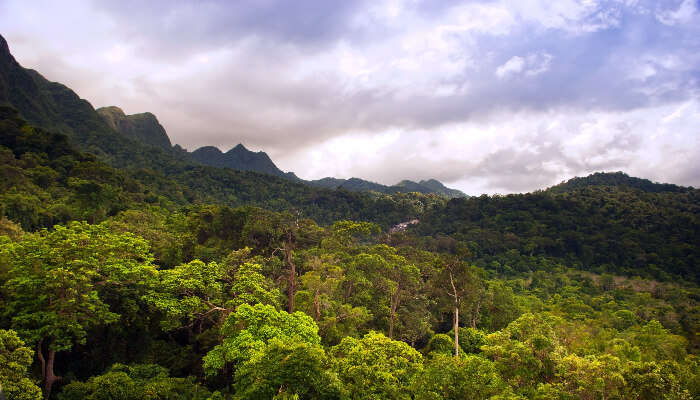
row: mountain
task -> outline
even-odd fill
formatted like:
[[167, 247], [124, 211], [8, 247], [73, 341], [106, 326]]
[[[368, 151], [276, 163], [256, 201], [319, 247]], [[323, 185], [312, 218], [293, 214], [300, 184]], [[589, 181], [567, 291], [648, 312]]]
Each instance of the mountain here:
[[642, 275], [664, 280], [681, 277], [689, 281], [700, 282], [700, 271], [697, 267], [700, 251], [697, 245], [700, 234], [700, 190], [668, 184], [658, 184], [621, 173], [598, 173], [582, 178], [575, 178], [547, 190], [530, 193], [501, 196], [484, 196], [450, 200], [445, 207], [426, 212], [414, 230], [421, 235], [434, 237], [448, 235], [467, 244], [477, 265], [497, 265], [504, 271], [523, 271], [533, 257], [542, 257], [581, 269], [627, 275]]
[[165, 130], [160, 124], [154, 114], [148, 112], [130, 115], [126, 115], [121, 108], [114, 106], [98, 108], [96, 111], [111, 128], [125, 136], [139, 140], [150, 145], [166, 149], [170, 149], [172, 145], [168, 136]]
[[[49, 81], [36, 71], [24, 68], [14, 59], [4, 38], [0, 34], [0, 104], [10, 105], [19, 112], [20, 117], [28, 121], [31, 125], [68, 136], [79, 151], [91, 153], [114, 167], [145, 168], [156, 170], [165, 170], [173, 163], [189, 163], [187, 155], [175, 149], [156, 147], [149, 145], [134, 137], [123, 134], [111, 126], [92, 106], [89, 102], [81, 98], [69, 88], [59, 83]], [[138, 122], [136, 126], [147, 126], [148, 124]]]
[[190, 153], [192, 159], [202, 164], [216, 167], [258, 172], [276, 176], [318, 187], [330, 189], [343, 189], [355, 192], [374, 192], [386, 194], [416, 192], [426, 194], [436, 194], [450, 198], [461, 197], [468, 197], [463, 192], [445, 187], [442, 183], [434, 179], [421, 181], [418, 183], [407, 180], [401, 181], [398, 185], [389, 186], [357, 178], [343, 179], [328, 177], [317, 180], [304, 181], [291, 172], [285, 173], [279, 169], [265, 152], [253, 152], [245, 148], [241, 143], [225, 153], [213, 146], [202, 147]]
[[461, 191], [445, 187], [441, 182], [435, 179], [430, 179], [428, 180], [421, 180], [418, 184], [423, 187], [425, 187], [433, 191], [433, 193], [441, 194], [449, 198], [466, 197], [470, 197]]
[[222, 168], [227, 168], [246, 171], [253, 171], [281, 177], [289, 179], [293, 181], [299, 181], [295, 174], [290, 172], [286, 173], [282, 171], [277, 167], [266, 153], [261, 151], [257, 152], [253, 152], [245, 148], [242, 144], [239, 144], [225, 153], [213, 146], [208, 146], [202, 147], [190, 153], [192, 159], [202, 164]]
[[389, 186], [357, 178], [344, 179], [332, 178], [329, 177], [307, 182], [311, 185], [333, 189], [340, 188], [351, 191], [368, 191], [386, 194], [416, 192], [426, 194], [437, 194], [449, 198], [470, 197], [458, 190], [445, 187], [442, 183], [434, 179], [426, 180], [422, 180], [418, 183], [408, 180], [404, 180], [395, 185]]
[[671, 184], [663, 183], [656, 183], [646, 179], [631, 177], [623, 172], [598, 172], [585, 177], [576, 177], [546, 189], [551, 192], [558, 193], [570, 192], [577, 189], [595, 186], [602, 186], [641, 190], [641, 191], [654, 193], [667, 192], [682, 192], [691, 189]]

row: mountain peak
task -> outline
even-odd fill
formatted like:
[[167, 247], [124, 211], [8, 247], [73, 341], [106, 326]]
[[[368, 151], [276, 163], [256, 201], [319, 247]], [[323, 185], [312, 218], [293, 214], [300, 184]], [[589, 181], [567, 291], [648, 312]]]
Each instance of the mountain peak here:
[[122, 109], [116, 106], [109, 106], [95, 110], [111, 128], [123, 135], [137, 139], [147, 144], [163, 148], [170, 148], [171, 144], [170, 140], [165, 130], [160, 124], [154, 114], [147, 112], [130, 115], [126, 115]]
[[427, 180], [422, 180], [418, 182], [419, 184], [427, 187], [431, 187], [446, 188], [443, 183], [437, 180], [437, 179], [432, 178]]
[[219, 148], [214, 146], [204, 146], [197, 149], [192, 153], [197, 152], [204, 154], [215, 154], [219, 155], [223, 154]]
[[289, 175], [278, 169], [274, 163], [265, 152], [253, 152], [247, 149], [244, 145], [240, 143], [225, 153], [222, 153], [218, 148], [211, 146], [206, 146], [198, 149], [191, 153], [193, 159], [205, 165], [223, 168], [227, 168], [239, 170], [253, 171], [281, 177], [286, 177], [292, 180], [297, 180], [296, 176]]
[[9, 47], [7, 42], [1, 34], [0, 36], [0, 54], [5, 54], [9, 55], [10, 54]]
[[253, 153], [245, 147], [241, 142], [234, 147], [230, 149], [227, 153]]
[[117, 106], [109, 106], [105, 107], [99, 108], [96, 111], [102, 110], [102, 112], [106, 112], [113, 113], [113, 114], [126, 116], [125, 112], [119, 107]]

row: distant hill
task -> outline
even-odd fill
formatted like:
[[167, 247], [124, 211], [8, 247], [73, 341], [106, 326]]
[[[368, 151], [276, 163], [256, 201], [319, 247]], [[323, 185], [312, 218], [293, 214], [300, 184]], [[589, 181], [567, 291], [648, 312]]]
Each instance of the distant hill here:
[[[448, 235], [461, 241], [468, 247], [477, 265], [493, 265], [505, 271], [524, 271], [530, 257], [544, 257], [586, 270], [652, 277], [664, 280], [681, 277], [689, 281], [700, 282], [700, 272], [696, 266], [700, 253], [697, 245], [700, 232], [700, 190], [669, 185], [646, 184], [644, 179], [631, 178], [623, 174], [594, 174], [587, 178], [576, 178], [551, 190], [501, 196], [484, 196], [450, 200], [445, 207], [427, 212], [413, 230], [422, 235], [437, 237]], [[639, 185], [646, 190], [631, 186]]]
[[623, 172], [598, 172], [585, 177], [576, 177], [549, 188], [547, 191], [554, 193], [562, 193], [588, 187], [601, 186], [615, 187], [629, 189], [636, 189], [641, 191], [654, 193], [669, 192], [684, 192], [692, 189], [688, 188], [666, 183], [656, 183], [649, 180], [635, 177], [631, 177]]
[[166, 149], [170, 149], [172, 145], [168, 136], [165, 130], [160, 124], [157, 119], [152, 113], [148, 112], [130, 115], [126, 115], [121, 108], [114, 106], [98, 108], [96, 111], [112, 129], [124, 135], [141, 141], [150, 145]]
[[300, 181], [293, 172], [286, 173], [282, 171], [276, 166], [265, 152], [253, 152], [245, 148], [242, 144], [239, 144], [225, 153], [213, 146], [208, 146], [202, 147], [190, 153], [193, 160], [203, 164], [215, 167], [258, 172], [281, 177], [289, 179], [293, 181]]
[[342, 179], [329, 177], [316, 180], [306, 181], [299, 178], [292, 172], [284, 172], [278, 168], [266, 153], [261, 151], [253, 152], [245, 148], [241, 143], [225, 153], [213, 146], [202, 147], [190, 153], [193, 160], [205, 165], [216, 167], [258, 172], [308, 184], [312, 186], [330, 189], [342, 189], [355, 192], [375, 192], [385, 194], [416, 192], [426, 194], [436, 194], [450, 198], [461, 197], [467, 197], [467, 195], [458, 190], [448, 188], [435, 179], [421, 181], [418, 183], [407, 180], [402, 181], [396, 185], [388, 186], [358, 178]]
[[334, 189], [339, 188], [351, 191], [368, 191], [386, 194], [416, 192], [426, 194], [436, 194], [450, 198], [469, 197], [459, 190], [447, 188], [440, 182], [434, 179], [427, 180], [423, 180], [417, 183], [409, 180], [404, 180], [395, 185], [389, 186], [365, 180], [358, 178], [342, 179], [328, 177], [317, 180], [307, 181], [310, 185]]
[[[421, 180], [416, 184], [420, 187], [429, 189], [433, 193], [440, 194], [449, 198], [466, 197], [470, 197], [461, 191], [445, 187], [441, 182], [435, 179], [430, 179], [428, 180]], [[402, 181], [396, 186], [401, 186], [403, 182], [409, 182], [413, 184], [416, 182], [406, 181]]]

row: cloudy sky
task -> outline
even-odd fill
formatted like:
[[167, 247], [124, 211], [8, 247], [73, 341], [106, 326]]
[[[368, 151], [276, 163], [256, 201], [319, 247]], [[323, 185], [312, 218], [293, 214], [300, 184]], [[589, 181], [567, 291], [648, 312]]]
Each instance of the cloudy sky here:
[[39, 70], [46, 78], [66, 84], [97, 107], [117, 104], [129, 114], [150, 111], [157, 115], [173, 142], [191, 150], [204, 145], [216, 145], [225, 151], [240, 142], [253, 150], [265, 150], [281, 169], [295, 171], [301, 178], [360, 177], [387, 184], [433, 177], [471, 194], [520, 192], [543, 188], [571, 177], [598, 171], [621, 171], [658, 181], [700, 186], [700, 4], [699, 0], [508, 0], [438, 1], [403, 0], [335, 1], [324, 0], [98, 1], [0, 0], [0, 30], [21, 65]]

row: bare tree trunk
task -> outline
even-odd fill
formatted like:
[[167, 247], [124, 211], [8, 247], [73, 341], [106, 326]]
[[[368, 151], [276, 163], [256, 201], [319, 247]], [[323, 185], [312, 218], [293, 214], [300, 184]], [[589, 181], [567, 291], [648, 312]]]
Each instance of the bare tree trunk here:
[[350, 296], [352, 292], [352, 290], [354, 286], [352, 282], [350, 282], [347, 287], [344, 294], [344, 303], [347, 303]]
[[318, 287], [315, 291], [314, 298], [314, 310], [315, 308], [314, 320], [317, 322], [320, 318], [320, 303], [319, 294], [319, 290]]
[[459, 309], [457, 305], [455, 305], [454, 318], [454, 332], [455, 352], [455, 356], [458, 357], [459, 355]]
[[458, 295], [453, 279], [453, 275], [451, 271], [449, 273], [450, 281], [452, 288], [453, 292], [454, 304], [455, 308], [454, 313], [454, 329], [455, 356], [458, 357], [459, 355], [459, 338], [458, 334], [459, 328], [459, 299]]
[[393, 296], [392, 301], [390, 312], [389, 339], [393, 339], [394, 322], [395, 320], [396, 311], [398, 307], [400, 299], [400, 293], [401, 287], [400, 282], [397, 286], [396, 294]]
[[295, 281], [296, 273], [295, 266], [292, 260], [292, 239], [291, 232], [287, 234], [287, 239], [285, 242], [285, 259], [287, 266], [289, 269], [289, 275], [288, 279], [289, 283], [288, 298], [288, 312], [291, 313], [294, 311], [294, 303], [295, 287], [296, 283]]

